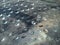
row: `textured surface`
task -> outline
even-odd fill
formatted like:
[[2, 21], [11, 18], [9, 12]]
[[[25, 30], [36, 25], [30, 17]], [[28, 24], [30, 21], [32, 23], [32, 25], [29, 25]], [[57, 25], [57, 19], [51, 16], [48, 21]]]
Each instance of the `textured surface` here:
[[20, 0], [21, 1], [17, 0], [19, 1], [13, 0], [0, 0], [0, 45], [60, 45], [60, 34], [59, 36], [60, 32], [60, 27], [59, 29], [60, 25], [60, 9], [59, 0], [58, 1], [54, 0], [48, 1], [50, 0], [22, 0], [24, 1]]

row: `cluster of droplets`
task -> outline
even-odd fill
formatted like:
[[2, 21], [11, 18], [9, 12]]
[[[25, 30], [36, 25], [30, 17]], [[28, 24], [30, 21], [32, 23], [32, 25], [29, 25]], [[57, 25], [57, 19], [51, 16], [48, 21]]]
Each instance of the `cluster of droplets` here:
[[[34, 3], [30, 3], [30, 2], [24, 2], [24, 1], [20, 1], [16, 3], [11, 4], [11, 3], [8, 3], [6, 5], [4, 4], [5, 5], [0, 7], [0, 18], [1, 20], [0, 21], [1, 21], [1, 24], [0, 24], [1, 28], [0, 28], [0, 34], [2, 34], [0, 35], [1, 36], [1, 35], [4, 35], [0, 38], [0, 44], [3, 44], [4, 41], [4, 44], [12, 45], [11, 44], [14, 45], [14, 43], [18, 44], [19, 43], [19, 44], [22, 44], [22, 45], [27, 44], [27, 43], [30, 40], [31, 43], [32, 39], [34, 40], [35, 38], [31, 38], [31, 35], [27, 31], [29, 30], [29, 27], [32, 28], [30, 27], [31, 25], [35, 25], [37, 22], [36, 21], [39, 21], [39, 19], [41, 19], [41, 16], [39, 15], [39, 16], [37, 16], [38, 15], [38, 13]], [[29, 38], [29, 35], [30, 35], [30, 38]], [[23, 44], [22, 41], [24, 41]], [[34, 32], [31, 33], [33, 34]], [[38, 19], [36, 20], [36, 18]], [[8, 37], [6, 38], [6, 37]], [[25, 41], [25, 40], [27, 40]], [[12, 42], [14, 42], [12, 43]], [[24, 13], [25, 13], [25, 14]], [[36, 16], [37, 16], [37, 17]], [[27, 37], [26, 36], [27, 36]], [[26, 38], [25, 37], [26, 37]], [[8, 42], [8, 43], [7, 43]], [[21, 43], [20, 43], [21, 42]]]
[[[29, 3], [31, 2], [27, 3], [29, 2], [20, 1], [18, 2], [13, 4], [9, 3], [6, 4], [6, 7], [3, 7], [8, 9], [6, 10], [11, 10], [12, 7], [12, 11], [17, 10], [15, 11], [20, 11], [16, 13], [22, 12], [27, 13], [34, 9], [35, 7], [34, 8], [34, 3]], [[10, 8], [9, 9], [9, 7], [10, 7]], [[13, 8], [14, 7], [16, 8]]]
[[[20, 44], [20, 45], [28, 45], [28, 44], [37, 40], [37, 42], [42, 40], [42, 39], [41, 37], [43, 37], [46, 38], [46, 35], [40, 29], [38, 30], [37, 29], [32, 29], [30, 30], [31, 27], [32, 27], [32, 25], [36, 25], [37, 23], [42, 21], [42, 17], [43, 16], [41, 12], [43, 12], [46, 11], [50, 9], [50, 7], [41, 3], [39, 5], [36, 6], [35, 3], [31, 3], [31, 2], [24, 2], [24, 1], [20, 1], [18, 0], [18, 2], [15, 3], [8, 3], [5, 5], [5, 3], [4, 3], [4, 6], [2, 6], [0, 7], [0, 20], [1, 22], [0, 22], [1, 23], [0, 26], [1, 28], [0, 28], [1, 35], [0, 35], [1, 36], [1, 35], [4, 35], [1, 37], [1, 39], [0, 39], [0, 43], [2, 43], [5, 42], [4, 44], [6, 43], [7, 44], [7, 42], [9, 42], [9, 44], [8, 45], [12, 43], [12, 45], [15, 45], [14, 43], [16, 43], [16, 45], [18, 44]], [[46, 21], [47, 20], [46, 17], [43, 18], [44, 21]], [[44, 35], [42, 35], [43, 33]], [[41, 5], [39, 6], [39, 5]], [[6, 38], [6, 37], [8, 37]], [[38, 1], [37, 1], [38, 2]], [[47, 30], [47, 29], [46, 29]], [[29, 30], [29, 31], [28, 30]], [[27, 31], [28, 31], [28, 32]], [[41, 35], [41, 36], [40, 35]], [[44, 36], [45, 36], [45, 37]], [[9, 40], [9, 41], [8, 41]], [[6, 41], [6, 42], [5, 41]], [[13, 42], [13, 43], [12, 42]], [[28, 42], [28, 43], [27, 43]]]

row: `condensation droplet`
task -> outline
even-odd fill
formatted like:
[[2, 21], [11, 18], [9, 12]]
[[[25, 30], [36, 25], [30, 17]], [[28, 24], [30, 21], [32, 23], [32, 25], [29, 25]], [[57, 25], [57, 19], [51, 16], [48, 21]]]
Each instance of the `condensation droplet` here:
[[2, 16], [2, 20], [5, 20], [7, 18], [3, 17]]
[[12, 13], [13, 13], [13, 11], [9, 12]]
[[2, 42], [4, 42], [6, 40], [5, 36], [1, 41]]

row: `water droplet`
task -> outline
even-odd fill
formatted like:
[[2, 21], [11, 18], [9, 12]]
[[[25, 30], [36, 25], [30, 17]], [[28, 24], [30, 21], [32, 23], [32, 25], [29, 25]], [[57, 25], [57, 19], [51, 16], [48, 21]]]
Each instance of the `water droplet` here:
[[12, 36], [12, 33], [9, 33], [9, 36]]
[[29, 9], [29, 8], [25, 10], [27, 11], [31, 10]]
[[21, 10], [21, 12], [24, 12], [24, 10]]
[[23, 6], [23, 2], [22, 4], [19, 6]]
[[6, 40], [5, 36], [1, 41], [2, 42]]
[[1, 17], [4, 15], [0, 14], [0, 18]]
[[18, 4], [15, 4], [15, 6], [18, 6]]
[[10, 17], [12, 15], [8, 14], [7, 17]]
[[12, 13], [13, 13], [13, 11], [9, 12]]
[[5, 20], [7, 18], [3, 17], [2, 16], [2, 20]]
[[20, 26], [20, 23], [18, 23], [14, 26]]
[[26, 7], [27, 7], [27, 5], [23, 6]]
[[11, 10], [11, 8], [7, 9], [10, 10]]
[[20, 19], [18, 19], [17, 22], [20, 22]]
[[5, 21], [4, 24], [7, 24], [8, 22], [9, 21]]
[[30, 22], [34, 25], [37, 23], [34, 21]]
[[16, 40], [20, 39], [18, 38], [20, 37], [16, 37]]
[[33, 9], [34, 9], [34, 7], [30, 8]]
[[15, 13], [18, 14], [20, 12], [18, 11]]

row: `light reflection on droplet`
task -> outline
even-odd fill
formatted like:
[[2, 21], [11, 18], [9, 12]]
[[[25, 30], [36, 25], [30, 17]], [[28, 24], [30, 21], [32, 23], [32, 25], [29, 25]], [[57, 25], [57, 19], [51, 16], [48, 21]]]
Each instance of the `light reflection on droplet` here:
[[19, 6], [23, 6], [23, 2], [22, 4]]
[[11, 8], [7, 9], [10, 10], [11, 10]]
[[13, 11], [9, 12], [12, 13], [13, 13]]
[[6, 40], [5, 36], [1, 41], [2, 42], [4, 42]]
[[5, 21], [4, 24], [7, 24], [8, 22], [9, 21]]
[[3, 17], [2, 20], [5, 20], [7, 18]]
[[30, 22], [34, 25], [37, 23], [34, 21]]
[[12, 36], [12, 33], [10, 33], [9, 36]]
[[18, 6], [18, 4], [14, 5], [17, 6]]
[[10, 14], [6, 16], [8, 17], [12, 16], [10, 15]]
[[26, 7], [27, 7], [27, 5], [23, 6]]
[[17, 21], [18, 22], [20, 22], [19, 18]]
[[24, 10], [21, 10], [21, 12], [24, 12]]
[[18, 11], [15, 13], [18, 14], [20, 12]]
[[34, 7], [30, 8], [33, 9], [34, 9]]
[[31, 9], [26, 9], [26, 11], [29, 11]]
[[18, 23], [14, 26], [20, 26], [20, 23]]
[[0, 18], [1, 17], [4, 15], [0, 14]]
[[18, 38], [20, 37], [16, 37], [16, 40], [20, 39]]

